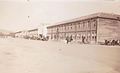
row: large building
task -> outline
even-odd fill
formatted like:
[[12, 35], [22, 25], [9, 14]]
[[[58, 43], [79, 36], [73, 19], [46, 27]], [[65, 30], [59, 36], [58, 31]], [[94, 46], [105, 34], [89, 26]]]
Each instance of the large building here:
[[51, 39], [57, 39], [55, 40], [64, 39], [68, 36], [72, 36], [74, 40], [79, 41], [81, 41], [82, 43], [83, 37], [86, 43], [90, 43], [94, 42], [95, 43], [104, 42], [106, 40], [118, 39], [119, 41], [120, 37], [120, 15], [116, 14], [104, 13], [94, 13], [96, 14], [86, 15], [88, 16], [83, 16], [79, 18], [77, 18], [70, 20], [61, 22], [54, 25], [48, 26], [47, 28], [48, 32], [47, 30], [49, 36], [50, 36]]

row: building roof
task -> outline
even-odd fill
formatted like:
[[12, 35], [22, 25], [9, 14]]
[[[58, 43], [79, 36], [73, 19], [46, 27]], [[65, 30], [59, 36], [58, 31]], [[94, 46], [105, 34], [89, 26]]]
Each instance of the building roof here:
[[18, 33], [27, 32], [37, 31], [38, 29], [37, 28], [35, 29], [26, 30], [15, 32], [14, 34]]
[[35, 31], [39, 30], [37, 28], [35, 29], [28, 30], [28, 32]]
[[92, 14], [84, 16], [83, 16], [69, 20], [64, 21], [54, 24], [56, 25], [47, 26], [50, 27], [57, 26], [58, 25], [67, 23], [74, 22], [87, 19], [98, 17], [108, 18], [115, 19], [120, 19], [120, 15], [111, 13], [106, 13], [101, 12]]
[[21, 31], [17, 31], [19, 32], [15, 32], [14, 34], [23, 32]]

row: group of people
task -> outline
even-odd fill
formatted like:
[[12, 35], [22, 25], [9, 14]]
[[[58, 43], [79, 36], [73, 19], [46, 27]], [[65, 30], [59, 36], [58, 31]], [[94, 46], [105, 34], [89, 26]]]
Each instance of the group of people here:
[[67, 44], [72, 41], [73, 41], [73, 40], [72, 36], [67, 36], [66, 39]]
[[[112, 46], [116, 45], [120, 45], [120, 40], [116, 40], [112, 39], [114, 40], [105, 40], [104, 44], [107, 45], [114, 45]], [[73, 41], [73, 39], [72, 34], [71, 36], [67, 36], [66, 39], [65, 38], [67, 45], [68, 43]], [[86, 44], [84, 43], [86, 43], [86, 39], [83, 35], [82, 38], [82, 43]]]
[[105, 45], [114, 45], [112, 46], [116, 45], [120, 45], [120, 40], [105, 40]]
[[[71, 36], [67, 36], [66, 38], [66, 42], [67, 44], [72, 41], [73, 41], [73, 39], [72, 34]], [[85, 45], [86, 41], [86, 40], [84, 36], [82, 36], [82, 43], [84, 43]]]

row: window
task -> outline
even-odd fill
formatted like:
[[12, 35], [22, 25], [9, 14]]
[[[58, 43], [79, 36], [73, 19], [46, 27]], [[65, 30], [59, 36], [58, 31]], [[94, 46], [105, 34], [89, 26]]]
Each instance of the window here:
[[79, 23], [79, 27], [80, 29], [80, 25]]
[[95, 38], [96, 40], [96, 35]]
[[94, 27], [96, 27], [96, 24], [94, 22]]
[[89, 23], [88, 26], [89, 29], [91, 27]]
[[68, 29], [69, 31], [69, 27], [68, 25]]
[[83, 28], [85, 28], [85, 24], [83, 22]]
[[92, 27], [89, 25], [91, 25], [89, 20], [88, 23], [88, 28]]
[[92, 39], [94, 39], [94, 36], [92, 36]]

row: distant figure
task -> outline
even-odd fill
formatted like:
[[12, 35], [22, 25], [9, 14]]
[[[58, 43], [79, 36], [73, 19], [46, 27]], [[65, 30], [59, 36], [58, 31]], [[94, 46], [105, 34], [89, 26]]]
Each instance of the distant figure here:
[[82, 43], [85, 43], [85, 38], [86, 37], [82, 36]]
[[105, 40], [105, 45], [108, 45], [110, 42], [111, 41]]
[[115, 45], [119, 45], [119, 41], [117, 39], [115, 42]]
[[67, 44], [72, 41], [73, 41], [72, 34], [69, 38], [69, 36], [66, 37], [66, 40]]
[[70, 37], [70, 42], [73, 41], [72, 34]]
[[67, 45], [69, 42], [69, 36], [67, 36], [66, 39]]
[[113, 45], [115, 45], [115, 40], [112, 40], [111, 45], [115, 46]]

